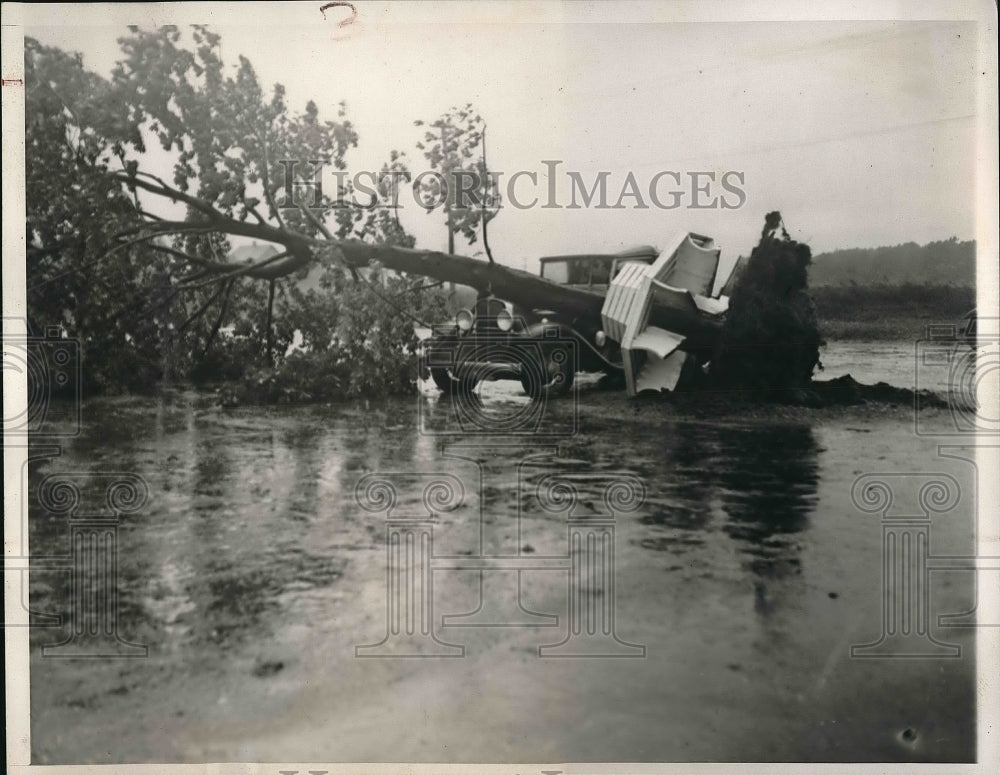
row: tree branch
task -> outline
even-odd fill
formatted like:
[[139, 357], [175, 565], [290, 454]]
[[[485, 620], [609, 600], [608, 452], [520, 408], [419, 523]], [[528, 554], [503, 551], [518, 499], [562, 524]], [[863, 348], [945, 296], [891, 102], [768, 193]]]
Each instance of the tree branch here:
[[[293, 243], [303, 240], [304, 236], [288, 229], [280, 219], [281, 229], [266, 223], [253, 224], [238, 220], [222, 213], [204, 201], [173, 188], [159, 181], [155, 184], [123, 173], [113, 173], [113, 177], [158, 196], [187, 204], [207, 218], [207, 222], [195, 223], [200, 226], [208, 226], [218, 231], [282, 244], [289, 248]], [[147, 227], [179, 222], [173, 221], [159, 221], [155, 224], [146, 224]], [[144, 177], [156, 177], [145, 173], [136, 173]]]
[[490, 264], [495, 263], [488, 241], [488, 231], [487, 226], [488, 222], [487, 213], [486, 200], [489, 195], [489, 173], [487, 164], [486, 147], [486, 127], [484, 124], [482, 131], [483, 173], [485, 178], [483, 196], [481, 203], [481, 217], [484, 247]]
[[169, 254], [181, 259], [209, 269], [214, 269], [218, 271], [226, 271], [232, 268], [232, 265], [216, 262], [162, 245], [153, 244], [148, 247], [155, 250]]
[[[329, 242], [334, 243], [334, 248], [337, 241], [335, 237], [321, 220], [307, 207], [300, 203], [299, 208], [307, 218], [321, 234], [326, 237]], [[342, 265], [346, 265], [355, 283], [360, 279], [355, 267], [345, 264], [342, 254], [339, 260]]]
[[[146, 172], [136, 171], [133, 176], [125, 172], [117, 172], [110, 174], [113, 178], [123, 181], [130, 187], [139, 188], [154, 194], [176, 201], [180, 201], [184, 203], [213, 220], [226, 218], [227, 217], [202, 199], [190, 195], [166, 184], [161, 178]], [[145, 180], [139, 180], [140, 176], [155, 181], [156, 185]]]
[[186, 221], [169, 221], [161, 219], [152, 223], [144, 223], [136, 227], [117, 232], [114, 236], [120, 238], [148, 231], [153, 233], [144, 236], [140, 239], [147, 239], [162, 235], [174, 233], [183, 233], [197, 231], [219, 231], [217, 227], [208, 222]]
[[[264, 164], [262, 172], [262, 180], [264, 188], [265, 197], [271, 210], [282, 229], [287, 228], [274, 201], [273, 196], [270, 190], [269, 165], [269, 158], [267, 138], [262, 138], [261, 142], [264, 154]], [[289, 192], [290, 195], [294, 196], [293, 192]]]
[[273, 352], [274, 340], [272, 324], [273, 320], [273, 308], [274, 304], [276, 280], [273, 279], [269, 281], [269, 288], [265, 328], [266, 338], [266, 346], [265, 355], [266, 361], [265, 365], [269, 368], [274, 367], [273, 356]]
[[203, 360], [207, 354], [220, 328], [226, 312], [228, 308], [228, 304], [232, 290], [237, 280], [229, 280], [225, 285], [225, 294], [221, 303], [218, 316], [214, 325], [207, 339], [199, 360]]
[[[202, 226], [192, 229], [177, 228], [159, 231], [155, 233], [141, 236], [118, 245], [106, 252], [89, 261], [85, 262], [81, 265], [73, 267], [29, 286], [29, 290], [44, 286], [65, 276], [90, 268], [118, 252], [154, 238], [164, 233], [177, 233], [201, 231], [207, 230]], [[148, 224], [143, 227], [128, 230], [115, 236], [123, 236], [134, 233], [147, 226], [157, 226], [161, 224]]]
[[177, 328], [178, 333], [183, 332], [189, 325], [206, 312], [210, 305], [226, 290], [226, 285], [221, 285], [209, 298], [206, 302], [202, 305]]
[[283, 252], [265, 259], [253, 264], [238, 266], [227, 272], [218, 275], [201, 283], [181, 286], [184, 290], [203, 287], [222, 280], [247, 276], [256, 279], [263, 279], [274, 280], [288, 273], [280, 274], [259, 274], [260, 270], [288, 257], [289, 252]]
[[247, 209], [257, 220], [259, 224], [267, 225], [267, 221], [259, 212], [254, 206], [247, 206], [244, 200], [244, 205]]

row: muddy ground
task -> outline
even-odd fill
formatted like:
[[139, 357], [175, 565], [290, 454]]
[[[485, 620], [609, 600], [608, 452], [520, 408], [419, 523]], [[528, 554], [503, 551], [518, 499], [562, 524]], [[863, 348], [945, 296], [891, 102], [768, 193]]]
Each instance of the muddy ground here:
[[[936, 571], [929, 588], [930, 638], [961, 649], [948, 659], [852, 658], [851, 647], [878, 641], [883, 633], [883, 533], [879, 514], [861, 512], [851, 500], [852, 485], [864, 474], [942, 471], [973, 493], [973, 466], [938, 454], [938, 438], [917, 431], [955, 422], [948, 407], [927, 408], [917, 422], [912, 405], [892, 401], [822, 408], [767, 405], [708, 412], [670, 402], [641, 400], [583, 385], [578, 398], [553, 401], [546, 408], [547, 433], [449, 435], [462, 420], [438, 393], [368, 405], [221, 409], [210, 395], [173, 390], [158, 398], [101, 399], [85, 404], [83, 433], [31, 469], [32, 484], [62, 471], [138, 472], [149, 486], [149, 505], [121, 519], [118, 535], [119, 634], [150, 649], [146, 658], [88, 660], [43, 658], [40, 648], [68, 637], [69, 627], [35, 628], [32, 633], [32, 746], [34, 762], [205, 761], [969, 761], [975, 758], [975, 648], [968, 617], [944, 628], [936, 615], [965, 613], [976, 605], [973, 578], [968, 572]], [[429, 475], [451, 474], [464, 490], [458, 506], [438, 513], [433, 528], [431, 637], [409, 645], [421, 659], [358, 658], [356, 647], [382, 643], [389, 627], [385, 511], [363, 509], [355, 494], [360, 480], [379, 472], [397, 483], [396, 516], [427, 514], [420, 492]], [[574, 581], [569, 562], [586, 548], [572, 543], [565, 507], [541, 500], [540, 486], [550, 474], [577, 479], [576, 518], [606, 515], [600, 482], [635, 477], [646, 490], [641, 506], [614, 512], [614, 544]], [[970, 554], [976, 517], [966, 496], [931, 520], [931, 555]], [[68, 554], [68, 521], [33, 504], [32, 554]], [[40, 613], [67, 611], [69, 573], [32, 572], [31, 606]], [[523, 396], [486, 393], [485, 412], [500, 423], [531, 413]], [[589, 621], [567, 601], [600, 607]], [[576, 646], [599, 656], [556, 658]], [[613, 559], [613, 589], [599, 571]], [[564, 643], [563, 651], [538, 652], [540, 646]]]

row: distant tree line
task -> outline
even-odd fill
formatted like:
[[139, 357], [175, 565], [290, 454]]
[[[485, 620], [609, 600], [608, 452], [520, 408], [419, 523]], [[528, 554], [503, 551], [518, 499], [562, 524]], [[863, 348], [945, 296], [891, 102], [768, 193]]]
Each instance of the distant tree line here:
[[975, 283], [976, 241], [960, 241], [955, 237], [945, 240], [919, 245], [914, 242], [874, 248], [858, 248], [837, 250], [815, 256], [809, 270], [809, 286], [864, 285], [941, 285], [973, 287]]

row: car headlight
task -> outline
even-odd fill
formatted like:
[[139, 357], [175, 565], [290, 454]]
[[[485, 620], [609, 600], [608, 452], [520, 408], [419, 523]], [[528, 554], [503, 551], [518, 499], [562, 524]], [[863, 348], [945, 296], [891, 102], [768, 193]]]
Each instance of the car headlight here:
[[595, 335], [595, 342], [598, 347], [603, 347], [606, 342], [606, 335], [603, 330], [599, 330]]
[[499, 311], [496, 318], [496, 324], [500, 331], [506, 332], [510, 331], [513, 326], [514, 320], [512, 314], [508, 309], [504, 308]]
[[471, 311], [463, 308], [456, 315], [456, 322], [459, 329], [463, 332], [467, 332], [471, 330], [473, 326], [474, 318]]

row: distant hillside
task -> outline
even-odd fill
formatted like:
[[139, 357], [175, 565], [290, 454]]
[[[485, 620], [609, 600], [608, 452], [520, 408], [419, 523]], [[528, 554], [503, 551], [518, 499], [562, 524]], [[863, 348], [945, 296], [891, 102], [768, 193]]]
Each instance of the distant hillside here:
[[921, 246], [912, 242], [894, 246], [839, 250], [814, 256], [809, 271], [809, 286], [866, 285], [947, 285], [971, 287], [975, 285], [975, 241], [960, 242], [954, 237], [945, 241], [934, 242]]

